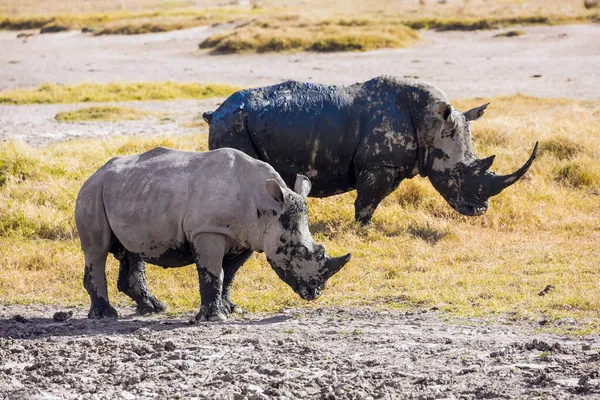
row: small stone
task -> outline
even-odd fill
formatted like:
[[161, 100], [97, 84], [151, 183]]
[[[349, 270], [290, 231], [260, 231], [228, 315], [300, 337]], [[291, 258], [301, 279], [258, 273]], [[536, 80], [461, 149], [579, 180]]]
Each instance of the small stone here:
[[498, 350], [500, 351], [495, 351], [490, 353], [490, 357], [492, 358], [503, 357], [506, 355], [506, 351], [504, 350]]
[[58, 311], [60, 312], [56, 312], [53, 316], [53, 320], [57, 322], [63, 322], [73, 317], [73, 311]]
[[176, 345], [171, 341], [169, 339], [164, 345], [164, 349], [167, 351], [174, 351], [176, 349]]
[[582, 346], [582, 350], [585, 351], [587, 351], [591, 350], [591, 346], [587, 344], [583, 344]]
[[26, 323], [30, 321], [29, 320], [23, 316], [19, 314], [15, 315], [12, 318], [14, 321], [22, 323]]
[[21, 353], [25, 352], [25, 350], [24, 346], [20, 345], [14, 345], [9, 348], [9, 351], [12, 353]]

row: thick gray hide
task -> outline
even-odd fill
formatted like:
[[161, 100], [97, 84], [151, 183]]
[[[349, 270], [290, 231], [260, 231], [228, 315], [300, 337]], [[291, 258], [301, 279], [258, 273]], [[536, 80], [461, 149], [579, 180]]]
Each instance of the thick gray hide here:
[[444, 93], [436, 87], [425, 82], [382, 76], [365, 82], [347, 86], [332, 86], [290, 81], [267, 87], [239, 91], [231, 96], [213, 113], [205, 113], [204, 117], [210, 125], [209, 147], [213, 149], [225, 147], [236, 148], [273, 166], [288, 184], [294, 181], [296, 173], [302, 173], [311, 179], [313, 186], [312, 196], [324, 197], [356, 189], [355, 218], [363, 224], [369, 223], [378, 204], [405, 179], [420, 174], [428, 177], [437, 190], [453, 208], [465, 215], [480, 215], [488, 209], [487, 199], [516, 181], [526, 172], [535, 156], [535, 151], [522, 169], [511, 175], [497, 176], [487, 171], [493, 158], [478, 160], [472, 149], [469, 122], [482, 116], [487, 104], [462, 113], [453, 109]]
[[234, 149], [224, 149], [200, 153], [157, 148], [139, 155], [113, 158], [85, 182], [77, 200], [75, 215], [85, 260], [84, 284], [91, 298], [90, 318], [116, 317], [116, 311], [109, 305], [105, 272], [105, 262], [109, 251], [121, 262], [118, 287], [137, 302], [139, 314], [161, 311], [165, 307], [147, 289], [145, 278], [145, 262], [167, 267], [177, 267], [197, 263], [202, 303], [198, 319], [221, 320], [237, 308], [229, 296], [232, 281], [237, 270], [254, 251], [264, 252], [276, 273], [303, 298], [309, 300], [319, 297], [327, 279], [339, 270], [351, 257], [328, 258], [322, 245], [315, 244], [309, 231], [305, 198], [310, 190], [308, 178], [297, 176], [296, 188], [300, 194], [288, 189], [281, 177], [267, 164]]

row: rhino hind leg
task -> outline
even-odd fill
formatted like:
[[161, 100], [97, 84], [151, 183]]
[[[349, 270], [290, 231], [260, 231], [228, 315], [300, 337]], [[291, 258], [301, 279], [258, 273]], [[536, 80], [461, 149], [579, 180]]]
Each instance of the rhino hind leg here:
[[223, 260], [223, 280], [222, 301], [224, 305], [230, 313], [243, 313], [243, 309], [232, 301], [230, 295], [232, 285], [235, 275], [241, 266], [249, 259], [253, 252], [252, 250], [248, 249], [232, 258], [225, 257]]
[[118, 313], [110, 304], [108, 298], [105, 271], [105, 265], [108, 251], [105, 253], [85, 253], [84, 286], [91, 298], [91, 306], [87, 317], [91, 319], [114, 318], [118, 318]]
[[200, 310], [195, 320], [206, 321], [223, 321], [227, 319], [229, 312], [222, 299], [224, 271], [222, 267], [227, 241], [223, 235], [203, 233], [193, 238], [192, 242], [195, 255], [195, 260], [198, 273], [201, 301]]
[[136, 311], [138, 315], [144, 315], [161, 312], [166, 309], [166, 305], [154, 297], [149, 290], [147, 286], [145, 269], [146, 264], [139, 255], [126, 250], [119, 244], [110, 250], [120, 262], [118, 281], [118, 290], [124, 293], [135, 301], [137, 306]]
[[355, 208], [355, 220], [364, 226], [371, 224], [372, 217], [377, 207], [384, 198], [397, 188], [401, 181], [397, 176], [397, 171], [395, 168], [381, 167], [364, 169], [358, 174], [356, 186], [357, 192], [357, 198], [354, 204]]
[[92, 319], [111, 318], [118, 318], [117, 311], [109, 304], [106, 275], [106, 260], [114, 240], [114, 236], [105, 213], [102, 197], [94, 195], [97, 187], [84, 185], [79, 197], [89, 197], [90, 201], [78, 201], [75, 216], [80, 239], [85, 261], [85, 266], [83, 278], [83, 284], [90, 297], [91, 303], [88, 318]]

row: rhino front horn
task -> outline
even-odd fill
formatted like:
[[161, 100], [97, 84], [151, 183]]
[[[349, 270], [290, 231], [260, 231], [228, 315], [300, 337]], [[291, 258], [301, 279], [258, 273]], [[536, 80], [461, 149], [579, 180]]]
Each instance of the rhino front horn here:
[[481, 196], [487, 198], [497, 195], [503, 190], [517, 181], [526, 173], [532, 164], [536, 156], [538, 147], [538, 143], [537, 141], [531, 155], [527, 162], [519, 169], [513, 173], [508, 175], [501, 175], [489, 174], [488, 180], [486, 178], [486, 183], [482, 190]]
[[351, 259], [351, 253], [346, 254], [346, 255], [338, 257], [334, 257], [330, 258], [326, 261], [324, 279], [328, 279], [341, 270], [344, 265]]

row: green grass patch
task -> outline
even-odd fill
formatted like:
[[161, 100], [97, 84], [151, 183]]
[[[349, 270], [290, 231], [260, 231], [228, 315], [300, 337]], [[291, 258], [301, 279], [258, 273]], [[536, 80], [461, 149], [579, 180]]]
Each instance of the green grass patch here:
[[34, 89], [19, 89], [0, 92], [0, 104], [65, 103], [112, 102], [153, 100], [190, 99], [203, 99], [213, 97], [221, 97], [229, 95], [240, 88], [230, 85], [218, 84], [179, 83], [173, 82], [142, 82], [138, 83], [110, 83], [106, 84], [90, 83], [84, 83], [73, 85], [44, 84]]
[[[232, 298], [248, 311], [276, 311], [283, 307], [368, 306], [391, 308], [436, 307], [452, 317], [480, 317], [536, 320], [543, 317], [551, 324], [564, 317], [577, 321], [570, 332], [600, 332], [600, 271], [596, 266], [600, 255], [600, 216], [598, 212], [600, 161], [600, 102], [584, 102], [562, 99], [539, 99], [520, 95], [452, 102], [457, 109], [464, 110], [491, 100], [485, 116], [472, 125], [475, 151], [480, 157], [497, 154], [493, 170], [503, 174], [514, 170], [526, 159], [535, 140], [547, 141], [554, 137], [565, 137], [587, 149], [563, 160], [550, 154], [538, 157], [524, 179], [490, 200], [490, 211], [475, 219], [455, 213], [426, 179], [417, 177], [406, 181], [384, 200], [374, 215], [373, 226], [365, 229], [353, 223], [355, 192], [309, 201], [309, 220], [315, 240], [324, 244], [332, 256], [353, 252], [352, 262], [330, 280], [323, 296], [311, 303], [304, 302], [275, 275], [263, 254], [254, 254], [236, 276]], [[137, 153], [159, 146], [200, 151], [207, 150], [207, 135], [186, 135], [147, 137], [115, 137], [54, 143], [46, 147], [33, 147], [17, 142], [0, 143], [0, 302], [88, 305], [90, 300], [81, 283], [84, 264], [73, 216], [76, 196], [85, 179], [113, 156]], [[149, 288], [175, 312], [197, 309], [199, 302], [197, 275], [194, 266], [166, 269], [151, 266], [147, 269]], [[116, 304], [132, 304], [131, 300], [117, 291], [118, 261], [109, 255], [107, 270], [110, 300]], [[564, 168], [568, 178], [557, 180], [557, 173]], [[544, 296], [537, 295], [548, 285], [555, 287]], [[573, 177], [584, 171], [592, 180]], [[503, 141], [488, 140], [495, 135], [502, 135]], [[483, 131], [487, 140], [479, 140]]]
[[58, 113], [55, 117], [56, 120], [60, 122], [68, 122], [68, 123], [84, 121], [101, 121], [110, 122], [124, 120], [132, 120], [139, 119], [147, 115], [147, 113], [132, 108], [128, 108], [111, 106], [100, 106], [98, 107], [92, 107], [82, 108], [72, 111]]

